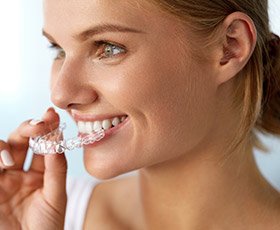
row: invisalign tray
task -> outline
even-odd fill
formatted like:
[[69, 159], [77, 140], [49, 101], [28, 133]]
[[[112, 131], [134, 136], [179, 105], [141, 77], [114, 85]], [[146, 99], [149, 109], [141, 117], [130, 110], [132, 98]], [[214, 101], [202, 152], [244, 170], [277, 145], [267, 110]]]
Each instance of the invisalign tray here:
[[45, 135], [32, 138], [29, 139], [29, 148], [34, 152], [32, 153], [41, 155], [56, 154], [61, 154], [65, 152], [67, 150], [72, 150], [76, 148], [80, 148], [84, 145], [92, 144], [97, 141], [101, 140], [105, 135], [105, 133], [104, 129], [100, 129], [99, 131], [93, 132], [84, 136], [80, 136], [68, 139], [69, 140], [64, 140], [63, 137], [63, 131], [66, 127], [66, 123], [64, 123], [61, 125], [56, 129]]

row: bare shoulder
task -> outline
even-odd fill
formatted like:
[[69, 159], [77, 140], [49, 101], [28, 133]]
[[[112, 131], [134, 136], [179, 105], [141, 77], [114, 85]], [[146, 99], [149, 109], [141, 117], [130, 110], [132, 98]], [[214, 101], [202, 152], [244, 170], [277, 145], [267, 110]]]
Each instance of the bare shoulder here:
[[138, 193], [137, 184], [138, 176], [132, 176], [123, 178], [112, 180], [101, 183], [95, 187], [92, 193], [89, 203], [85, 219], [84, 225], [84, 229], [98, 229], [102, 230], [111, 229], [131, 229], [133, 224], [130, 220], [134, 220], [137, 215], [136, 211], [136, 207], [140, 207], [137, 203], [138, 199], [137, 200]]

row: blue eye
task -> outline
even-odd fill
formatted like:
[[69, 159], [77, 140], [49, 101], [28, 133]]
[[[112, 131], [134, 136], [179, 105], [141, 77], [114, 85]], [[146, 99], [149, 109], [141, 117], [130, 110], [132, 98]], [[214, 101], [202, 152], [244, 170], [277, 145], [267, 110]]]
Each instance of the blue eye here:
[[[125, 53], [126, 51], [125, 49], [121, 47], [114, 44], [108, 43], [110, 42], [102, 41], [98, 41], [94, 43], [98, 48], [98, 52], [97, 52], [99, 56], [99, 59], [108, 58], [112, 58], [122, 53]], [[99, 50], [100, 48], [100, 52]]]
[[[112, 44], [106, 41], [97, 41], [94, 43], [97, 49], [97, 54], [96, 54], [100, 60], [106, 58], [112, 58], [118, 55], [126, 52], [125, 48], [121, 47], [118, 45]], [[64, 50], [58, 45], [54, 43], [50, 43], [52, 44], [48, 47], [54, 52], [53, 56], [54, 60], [60, 60], [65, 58], [66, 56], [66, 54]]]
[[62, 59], [65, 58], [66, 55], [64, 50], [56, 44], [54, 43], [50, 43], [52, 44], [48, 47], [53, 51], [54, 51], [53, 59], [54, 58], [56, 60]]

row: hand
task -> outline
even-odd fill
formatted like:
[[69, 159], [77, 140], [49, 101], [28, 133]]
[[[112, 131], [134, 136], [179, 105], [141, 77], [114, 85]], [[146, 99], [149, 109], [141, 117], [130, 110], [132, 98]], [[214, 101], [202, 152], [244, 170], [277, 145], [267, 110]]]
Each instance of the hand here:
[[64, 229], [65, 212], [67, 199], [66, 192], [66, 184], [67, 162], [64, 154], [59, 154], [44, 156], [34, 154], [30, 168], [27, 172], [23, 171], [23, 166], [29, 145], [29, 138], [48, 133], [58, 127], [59, 123], [59, 116], [51, 107], [44, 115], [41, 122], [35, 125], [31, 125], [29, 121], [24, 122], [18, 127], [16, 131], [11, 134], [7, 142], [0, 141], [0, 150], [1, 154], [0, 165], [4, 170], [0, 175], [0, 229], [8, 229], [49, 230]]

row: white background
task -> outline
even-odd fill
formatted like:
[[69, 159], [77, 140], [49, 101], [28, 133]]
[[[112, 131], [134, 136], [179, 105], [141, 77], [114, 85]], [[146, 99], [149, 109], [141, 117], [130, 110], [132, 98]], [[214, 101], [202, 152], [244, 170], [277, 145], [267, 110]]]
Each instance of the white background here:
[[[0, 3], [0, 26], [1, 30], [0, 43], [0, 48], [1, 52], [0, 57], [0, 112], [0, 138], [5, 140], [11, 131], [13, 130], [24, 120], [32, 118], [40, 118], [42, 114], [48, 107], [52, 105], [49, 99], [49, 92], [48, 88], [51, 60], [51, 54], [47, 47], [47, 43], [41, 34], [42, 26], [43, 22], [42, 17], [42, 1], [34, 0], [27, 0], [23, 1], [17, 0], [2, 0]], [[255, 152], [256, 159], [260, 169], [263, 174], [271, 184], [280, 189], [280, 139], [273, 137], [263, 137], [264, 142], [270, 147], [272, 153], [266, 154]], [[90, 177], [84, 169], [82, 159], [82, 152], [78, 150], [67, 154], [69, 169], [69, 175], [76, 177]], [[273, 31], [280, 34], [280, 0], [270, 0], [270, 6], [271, 26]], [[71, 134], [76, 133], [76, 128], [68, 116], [63, 111], [58, 110], [63, 119], [68, 125], [65, 137], [72, 137]]]

